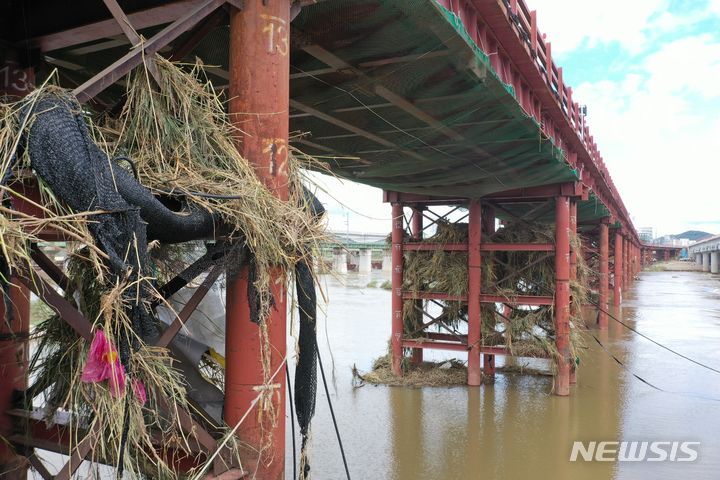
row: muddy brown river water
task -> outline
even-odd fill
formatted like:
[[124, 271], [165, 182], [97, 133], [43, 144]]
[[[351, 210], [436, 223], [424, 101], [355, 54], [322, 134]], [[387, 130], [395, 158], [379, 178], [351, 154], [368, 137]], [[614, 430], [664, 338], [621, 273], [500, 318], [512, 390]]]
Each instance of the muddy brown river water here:
[[[368, 371], [374, 358], [385, 353], [390, 332], [390, 291], [366, 287], [371, 279], [384, 280], [378, 272], [371, 277], [348, 274], [342, 282], [328, 276], [324, 280], [330, 302], [320, 316], [319, 342], [327, 370], [334, 364], [331, 393], [353, 480], [553, 479], [592, 480], [715, 480], [720, 479], [720, 375], [675, 356], [610, 319], [610, 329], [605, 332], [592, 331], [611, 353], [627, 366], [624, 370], [590, 336], [570, 398], [551, 396], [552, 377], [498, 374], [495, 383], [474, 388], [409, 388], [366, 385], [358, 389], [352, 386], [351, 366]], [[720, 277], [700, 272], [643, 272], [629, 291], [618, 318], [657, 341], [700, 362], [720, 369]], [[694, 442], [699, 457], [693, 462], [569, 461], [573, 441], [648, 442]], [[310, 456], [313, 480], [343, 480], [345, 475], [324, 392], [319, 384], [317, 413], [313, 425]], [[79, 478], [114, 478], [111, 469], [82, 469]], [[292, 446], [288, 427], [286, 480], [292, 479]], [[440, 352], [425, 353], [428, 360], [451, 358]], [[668, 392], [658, 391], [632, 376], [632, 372]], [[520, 360], [534, 367], [547, 368], [547, 361]], [[43, 457], [53, 465], [61, 460], [49, 452]]]
[[[331, 394], [353, 479], [436, 480], [473, 479], [673, 479], [720, 479], [720, 375], [677, 357], [610, 320], [609, 332], [592, 331], [628, 369], [621, 368], [590, 336], [586, 340], [587, 347], [570, 398], [550, 396], [552, 378], [538, 376], [498, 374], [494, 384], [473, 388], [409, 388], [376, 386], [352, 387], [351, 366], [368, 371], [374, 358], [385, 352], [390, 332], [390, 292], [377, 288], [365, 288], [371, 278], [349, 274], [343, 283], [329, 277], [325, 279], [330, 302], [319, 326], [320, 347], [327, 365], [334, 358], [335, 376]], [[643, 272], [627, 294], [622, 309], [615, 314], [627, 324], [663, 344], [720, 370], [720, 277], [698, 272]], [[697, 442], [698, 459], [692, 462], [625, 462], [569, 461], [573, 441]], [[317, 414], [315, 418], [310, 458], [314, 479], [344, 479], [345, 475], [324, 392], [319, 384]], [[672, 393], [658, 391], [636, 379], [631, 372]], [[287, 479], [293, 478], [289, 452]], [[446, 358], [443, 353], [432, 353], [431, 359]], [[534, 361], [531, 366], [543, 366], [543, 361]]]

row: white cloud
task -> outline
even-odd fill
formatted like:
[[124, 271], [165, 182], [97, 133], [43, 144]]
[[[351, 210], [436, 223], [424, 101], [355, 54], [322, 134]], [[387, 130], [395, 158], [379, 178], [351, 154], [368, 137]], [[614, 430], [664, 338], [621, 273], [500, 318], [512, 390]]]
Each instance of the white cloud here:
[[[614, 180], [637, 227], [654, 226], [660, 234], [678, 233], [686, 229], [700, 229], [720, 234], [720, 214], [717, 208], [716, 194], [720, 180], [720, 97], [720, 40], [708, 34], [689, 34], [682, 38], [677, 36], [696, 29], [694, 25], [712, 15], [720, 16], [720, 0], [693, 4], [694, 9], [675, 14], [666, 11], [670, 0], [607, 0], [603, 1], [527, 0], [530, 7], [538, 9], [539, 26], [548, 36], [556, 53], [617, 42], [627, 52], [639, 59], [620, 80], [592, 79], [575, 88], [575, 98], [589, 107], [589, 123]], [[390, 207], [382, 202], [382, 193], [378, 189], [318, 176], [332, 196], [320, 193], [330, 212], [330, 227], [335, 230], [350, 230], [374, 232], [388, 232]], [[647, 51], [650, 44], [654, 52], [645, 56], [637, 54]], [[608, 58], [598, 58], [598, 62], [607, 62]]]
[[[527, 0], [528, 7], [538, 11], [538, 26], [541, 32], [547, 34], [547, 38], [552, 44], [553, 52], [562, 53], [574, 50], [584, 44], [591, 48], [604, 43], [617, 42], [625, 49], [632, 52], [638, 52], [646, 46], [648, 39], [648, 31], [654, 16], [662, 14], [668, 7], [668, 0], [605, 0], [601, 1]], [[666, 16], [665, 23], [672, 20]]]
[[331, 231], [342, 232], [348, 231], [355, 232], [378, 233], [388, 233], [391, 228], [391, 220], [390, 205], [382, 202], [382, 190], [376, 188], [329, 176], [316, 173], [309, 173], [310, 180], [317, 185], [318, 189], [314, 192], [318, 198], [324, 205], [327, 212], [328, 226]]
[[662, 233], [677, 233], [684, 228], [705, 228], [714, 233], [719, 227], [708, 222], [720, 219], [716, 205], [717, 182], [720, 177], [720, 118], [717, 114], [720, 104], [720, 43], [709, 36], [700, 35], [670, 42], [648, 57], [621, 81], [586, 82], [577, 87], [577, 97], [589, 105], [589, 123], [609, 169], [627, 207], [636, 220], [636, 226], [655, 226]]

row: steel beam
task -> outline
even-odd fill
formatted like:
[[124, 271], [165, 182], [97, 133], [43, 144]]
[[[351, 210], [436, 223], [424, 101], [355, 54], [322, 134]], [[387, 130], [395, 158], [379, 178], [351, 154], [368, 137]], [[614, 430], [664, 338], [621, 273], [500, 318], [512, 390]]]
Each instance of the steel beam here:
[[[38, 48], [44, 53], [60, 49], [104, 39], [123, 34], [123, 28], [112, 18], [89, 24], [80, 26], [58, 32], [54, 32], [33, 38], [29, 41], [32, 48]], [[127, 18], [136, 29], [143, 29], [172, 22], [176, 20], [193, 8], [200, 4], [203, 0], [186, 0], [182, 1], [168, 2], [163, 5], [128, 14]]]
[[150, 58], [160, 50], [221, 6], [226, 3], [226, 0], [206, 0], [197, 6], [159, 32], [146, 42], [137, 46], [74, 90], [73, 93], [81, 103], [86, 102], [100, 93], [142, 63], [145, 58]]

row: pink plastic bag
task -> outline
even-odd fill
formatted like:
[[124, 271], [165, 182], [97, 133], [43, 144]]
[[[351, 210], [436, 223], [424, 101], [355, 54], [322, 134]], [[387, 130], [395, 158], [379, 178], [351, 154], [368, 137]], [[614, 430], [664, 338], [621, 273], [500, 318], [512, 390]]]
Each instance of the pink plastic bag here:
[[134, 394], [142, 406], [147, 402], [147, 396], [145, 388], [143, 382], [139, 380], [133, 380], [132, 385]]
[[81, 379], [83, 382], [92, 383], [108, 380], [111, 395], [117, 398], [121, 397], [124, 393], [125, 389], [125, 371], [123, 366], [120, 361], [117, 351], [110, 341], [108, 340], [103, 331], [98, 329], [91, 344], [87, 360], [82, 372]]

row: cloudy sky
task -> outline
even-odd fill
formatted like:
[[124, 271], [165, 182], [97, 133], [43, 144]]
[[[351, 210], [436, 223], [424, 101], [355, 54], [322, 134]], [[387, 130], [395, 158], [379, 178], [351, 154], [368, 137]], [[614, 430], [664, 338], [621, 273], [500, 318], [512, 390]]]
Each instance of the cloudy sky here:
[[[615, 183], [637, 227], [654, 227], [658, 235], [697, 229], [720, 234], [720, 0], [526, 0], [531, 9], [537, 9], [539, 28], [552, 43], [554, 60], [563, 68], [565, 81], [574, 88], [574, 99], [588, 106], [588, 122]], [[330, 211], [330, 227], [335, 230], [385, 232], [389, 230], [389, 206], [383, 204], [380, 190], [323, 177], [320, 182], [327, 192], [321, 194]]]

